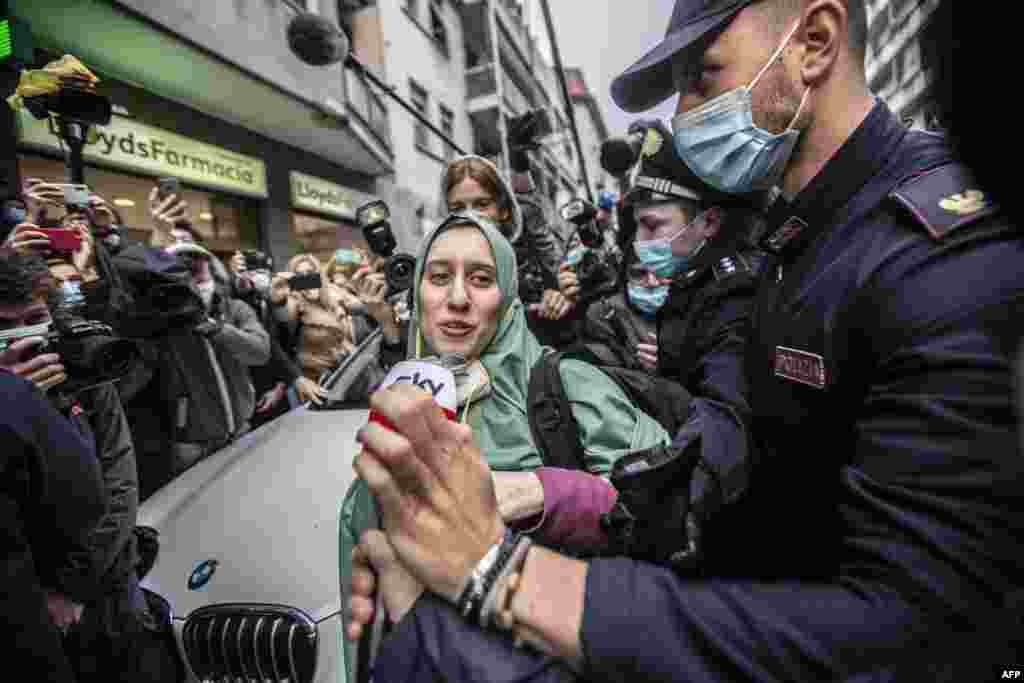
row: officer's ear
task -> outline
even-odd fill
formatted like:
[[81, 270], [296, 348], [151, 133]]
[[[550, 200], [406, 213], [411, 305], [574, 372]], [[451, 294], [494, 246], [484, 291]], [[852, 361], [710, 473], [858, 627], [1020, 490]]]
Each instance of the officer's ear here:
[[804, 48], [800, 60], [800, 74], [804, 84], [814, 88], [830, 77], [839, 65], [843, 51], [847, 51], [845, 57], [850, 60], [852, 54], [848, 41], [849, 21], [848, 10], [843, 0], [812, 0], [803, 13], [802, 24], [794, 38], [794, 43], [798, 42]]
[[704, 212], [703, 217], [702, 225], [700, 229], [703, 238], [709, 240], [713, 239], [718, 233], [724, 220], [724, 212], [718, 207], [712, 207]]

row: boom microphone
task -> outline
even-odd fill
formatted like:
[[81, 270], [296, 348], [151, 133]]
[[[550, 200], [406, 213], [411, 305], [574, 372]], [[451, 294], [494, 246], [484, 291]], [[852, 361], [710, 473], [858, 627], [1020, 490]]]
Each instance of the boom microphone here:
[[629, 171], [637, 161], [639, 157], [644, 138], [644, 131], [638, 131], [626, 137], [612, 138], [605, 140], [602, 144], [600, 152], [600, 162], [605, 171], [614, 176], [620, 176]]
[[286, 32], [289, 46], [299, 59], [312, 66], [326, 66], [339, 62], [348, 55], [350, 47], [349, 39], [343, 31], [324, 18], [312, 13], [302, 13], [297, 15], [289, 22]]

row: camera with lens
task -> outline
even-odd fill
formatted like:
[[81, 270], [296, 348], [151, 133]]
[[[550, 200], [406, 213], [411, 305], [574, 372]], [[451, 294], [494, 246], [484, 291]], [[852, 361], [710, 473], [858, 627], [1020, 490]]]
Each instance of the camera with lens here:
[[68, 380], [62, 387], [62, 392], [73, 393], [95, 385], [120, 379], [128, 373], [140, 357], [140, 350], [135, 342], [115, 336], [112, 327], [100, 322], [56, 315], [54, 319], [55, 328], [46, 335], [44, 343], [39, 347], [39, 353], [55, 353], [59, 355], [68, 375]]
[[372, 253], [386, 259], [384, 270], [388, 288], [387, 296], [411, 289], [414, 281], [416, 264], [416, 258], [406, 253], [395, 253], [397, 243], [390, 225], [390, 209], [384, 201], [376, 200], [360, 207], [357, 211], [357, 222]]
[[609, 267], [603, 230], [596, 222], [597, 209], [592, 204], [583, 198], [578, 198], [561, 207], [561, 215], [564, 220], [575, 225], [582, 245], [586, 249], [581, 249], [578, 258], [573, 258], [571, 254], [568, 262], [575, 270], [581, 291], [584, 296], [598, 297], [610, 285], [614, 285], [615, 279], [614, 269]]

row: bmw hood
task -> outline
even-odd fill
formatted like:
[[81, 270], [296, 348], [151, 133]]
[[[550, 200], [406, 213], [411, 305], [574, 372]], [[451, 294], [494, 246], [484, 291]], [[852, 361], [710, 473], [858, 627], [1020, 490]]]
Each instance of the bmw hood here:
[[367, 419], [366, 410], [316, 411], [298, 408], [250, 433], [236, 443], [202, 461], [175, 479], [140, 506], [137, 523], [158, 529], [160, 546], [156, 563], [142, 584], [169, 599], [176, 617], [183, 618], [202, 606], [234, 602], [272, 603], [299, 608], [319, 622], [340, 609], [337, 557], [339, 505], [355, 476], [351, 461], [359, 449], [353, 437]]

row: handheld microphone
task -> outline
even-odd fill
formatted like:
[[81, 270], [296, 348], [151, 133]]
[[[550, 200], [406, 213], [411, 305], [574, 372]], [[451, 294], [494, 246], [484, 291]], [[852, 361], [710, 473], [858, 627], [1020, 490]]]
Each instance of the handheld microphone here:
[[345, 33], [326, 19], [313, 13], [300, 13], [289, 22], [286, 31], [288, 44], [295, 55], [305, 63], [314, 66], [326, 66], [339, 62], [349, 54], [350, 42]]

